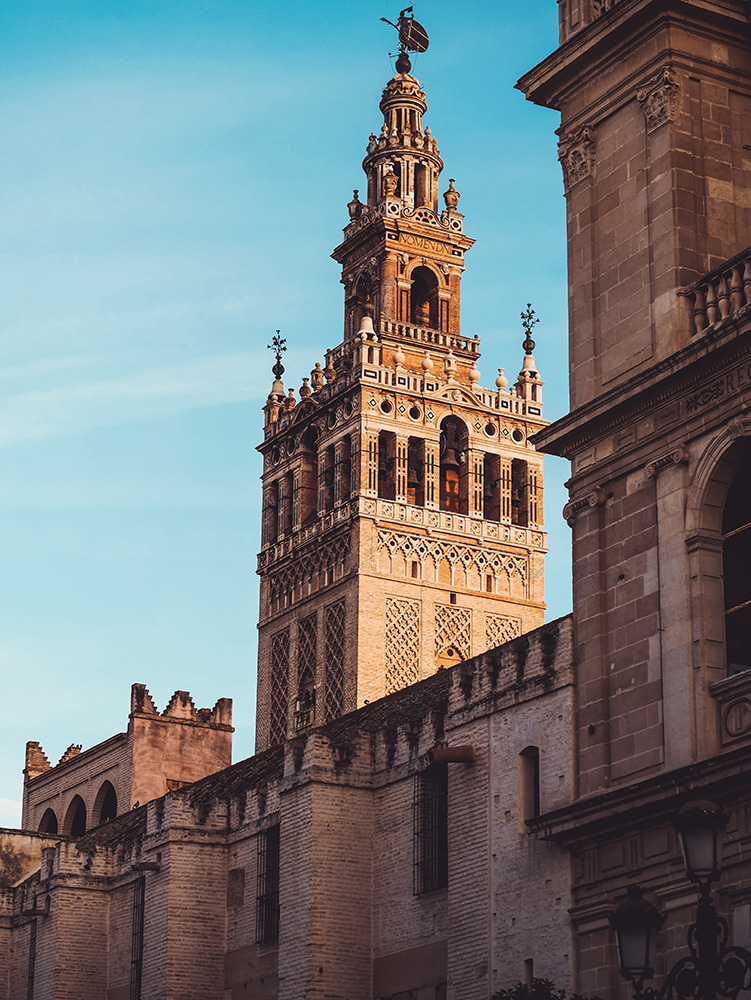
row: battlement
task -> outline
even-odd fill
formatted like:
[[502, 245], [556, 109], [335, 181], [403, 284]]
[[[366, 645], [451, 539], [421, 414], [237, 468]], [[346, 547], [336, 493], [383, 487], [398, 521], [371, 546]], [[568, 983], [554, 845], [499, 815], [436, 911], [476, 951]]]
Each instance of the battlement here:
[[188, 722], [196, 725], [230, 727], [232, 723], [232, 699], [226, 698], [219, 699], [212, 709], [206, 708], [196, 709], [189, 691], [175, 690], [163, 712], [159, 712], [146, 685], [135, 683], [131, 689], [131, 718], [135, 715], [157, 718], [167, 721]]
[[139, 802], [143, 804], [228, 766], [231, 762], [232, 699], [220, 698], [212, 708], [196, 708], [189, 691], [176, 690], [164, 710], [159, 712], [145, 684], [132, 684], [128, 729], [84, 751], [80, 743], [69, 745], [54, 767], [37, 740], [26, 744], [22, 828], [54, 835], [60, 834], [78, 837], [128, 811]]

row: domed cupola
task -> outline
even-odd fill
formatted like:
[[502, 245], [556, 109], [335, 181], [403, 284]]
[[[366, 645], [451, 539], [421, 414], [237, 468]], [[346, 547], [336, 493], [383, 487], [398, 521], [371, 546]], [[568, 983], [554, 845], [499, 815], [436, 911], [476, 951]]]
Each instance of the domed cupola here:
[[412, 210], [425, 207], [437, 213], [438, 201], [438, 179], [443, 166], [436, 143], [428, 128], [423, 128], [423, 117], [427, 110], [427, 102], [418, 80], [410, 74], [411, 64], [405, 52], [397, 60], [397, 73], [386, 85], [379, 105], [385, 119], [378, 135], [371, 133], [363, 166], [368, 178], [368, 207], [384, 215], [399, 215], [404, 210]]

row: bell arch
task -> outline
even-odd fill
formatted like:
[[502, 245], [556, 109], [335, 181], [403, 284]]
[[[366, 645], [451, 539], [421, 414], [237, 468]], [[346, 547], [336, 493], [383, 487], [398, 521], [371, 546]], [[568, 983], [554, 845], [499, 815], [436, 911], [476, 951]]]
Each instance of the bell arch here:
[[430, 268], [424, 265], [419, 265], [413, 269], [410, 276], [409, 313], [409, 322], [414, 326], [438, 329], [440, 316], [438, 291], [439, 287], [439, 279], [435, 272]]
[[468, 432], [466, 424], [457, 416], [451, 414], [442, 420], [440, 426], [440, 509], [448, 512], [468, 514], [468, 463], [467, 459], [468, 441]]

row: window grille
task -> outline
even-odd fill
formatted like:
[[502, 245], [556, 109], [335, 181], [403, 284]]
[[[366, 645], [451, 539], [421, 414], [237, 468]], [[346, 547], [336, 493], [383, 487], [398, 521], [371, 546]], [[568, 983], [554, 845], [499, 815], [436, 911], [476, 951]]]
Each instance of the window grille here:
[[256, 943], [267, 943], [277, 941], [279, 930], [279, 858], [280, 828], [278, 824], [260, 832], [257, 839], [257, 886], [256, 909]]
[[145, 885], [145, 877], [141, 876], [133, 885], [133, 908], [131, 958], [130, 1000], [141, 1000], [142, 971], [143, 959], [144, 931]]
[[35, 919], [31, 922], [30, 929], [29, 954], [28, 969], [27, 1000], [33, 1000], [34, 988], [37, 927], [37, 920]]
[[413, 811], [413, 893], [418, 895], [448, 886], [448, 795], [448, 773], [446, 764], [435, 764], [415, 777]]

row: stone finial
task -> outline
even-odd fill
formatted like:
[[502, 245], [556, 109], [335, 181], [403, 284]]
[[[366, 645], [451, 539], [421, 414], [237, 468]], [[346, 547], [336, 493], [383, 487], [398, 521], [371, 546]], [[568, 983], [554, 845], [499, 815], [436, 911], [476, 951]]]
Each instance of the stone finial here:
[[444, 361], [444, 370], [449, 381], [453, 381], [457, 371], [457, 364], [452, 350], [449, 351]]
[[397, 347], [393, 354], [392, 358], [395, 368], [401, 368], [403, 365], [406, 358], [401, 348], [398, 344]]
[[296, 401], [294, 397], [294, 391], [291, 387], [288, 394], [284, 400], [284, 406], [286, 410], [291, 410], [296, 405]]
[[316, 393], [320, 391], [324, 385], [325, 379], [324, 373], [321, 368], [320, 362], [316, 362], [315, 367], [311, 372], [311, 380], [313, 392]]
[[498, 368], [498, 376], [495, 381], [496, 386], [498, 387], [499, 391], [505, 391], [508, 384], [508, 380], [505, 374], [505, 368]]
[[363, 210], [363, 206], [358, 197], [358, 189], [354, 189], [353, 194], [353, 199], [349, 202], [347, 206], [351, 221], [355, 221], [361, 217]]
[[326, 366], [324, 369], [324, 374], [327, 384], [331, 384], [335, 381], [337, 373], [329, 354], [326, 360]]
[[302, 384], [299, 389], [299, 395], [302, 400], [310, 396], [312, 391], [309, 385], [309, 377], [303, 377]]
[[427, 350], [423, 359], [421, 363], [422, 370], [428, 375], [433, 369], [434, 363], [429, 352]]
[[455, 211], [460, 197], [459, 193], [455, 188], [455, 181], [452, 177], [449, 181], [449, 187], [446, 192], [443, 193], [443, 198], [449, 212]]
[[473, 388], [479, 382], [481, 376], [479, 371], [477, 367], [477, 363], [475, 359], [472, 365], [468, 372], [468, 377], [470, 382]]
[[385, 173], [383, 181], [383, 187], [385, 196], [392, 197], [395, 195], [398, 184], [398, 180], [394, 172], [393, 167], [389, 167], [389, 171]]

